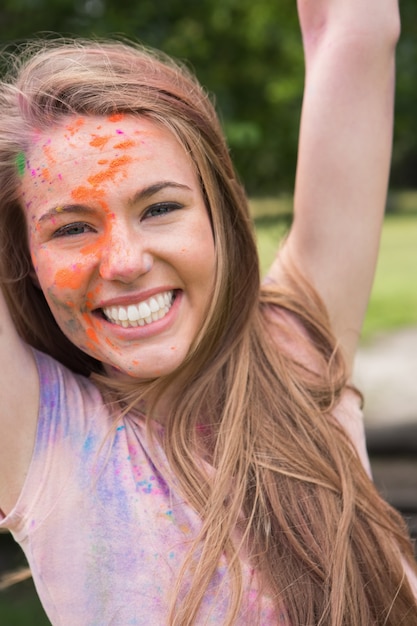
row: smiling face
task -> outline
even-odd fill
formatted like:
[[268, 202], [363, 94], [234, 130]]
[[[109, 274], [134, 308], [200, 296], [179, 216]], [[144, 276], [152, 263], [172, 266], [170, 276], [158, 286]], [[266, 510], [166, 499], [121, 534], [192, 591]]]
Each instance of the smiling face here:
[[127, 375], [142, 379], [168, 374], [182, 363], [205, 318], [214, 286], [215, 254], [211, 226], [193, 163], [173, 135], [145, 118], [119, 115], [107, 118], [95, 117], [67, 118], [65, 123], [49, 132], [38, 132], [26, 159], [26, 167], [21, 180], [21, 194], [27, 217], [30, 250], [38, 282], [61, 330], [75, 345], [95, 358]]

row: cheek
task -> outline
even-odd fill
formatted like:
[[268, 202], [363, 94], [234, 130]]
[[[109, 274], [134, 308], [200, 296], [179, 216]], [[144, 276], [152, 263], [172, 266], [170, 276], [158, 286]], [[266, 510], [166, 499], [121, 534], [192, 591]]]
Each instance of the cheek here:
[[75, 293], [82, 289], [86, 281], [86, 269], [82, 264], [74, 263], [70, 267], [64, 266], [62, 267], [56, 266], [53, 275], [53, 284], [54, 288], [57, 293], [61, 292], [67, 294]]
[[[101, 357], [100, 343], [96, 329], [89, 314], [85, 312], [84, 307], [85, 299], [82, 300], [82, 305], [72, 297], [70, 292], [67, 297], [67, 292], [53, 286], [45, 292], [45, 296], [52, 313], [58, 325], [69, 340], [80, 349], [94, 357], [100, 359]], [[87, 294], [87, 301], [90, 294]]]
[[53, 254], [41, 248], [31, 253], [33, 264], [39, 284], [47, 300], [52, 300], [56, 304], [60, 303], [72, 306], [81, 296], [85, 296], [87, 290], [88, 280], [91, 273], [88, 262], [74, 262], [65, 258], [65, 255]]
[[180, 252], [183, 264], [189, 264], [189, 270], [192, 272], [203, 271], [205, 275], [214, 272], [215, 264], [215, 248], [213, 236], [210, 224], [208, 220], [204, 219], [191, 224], [178, 240], [177, 244], [177, 248]]
[[214, 282], [214, 278], [216, 262], [214, 242], [210, 232], [206, 237], [202, 238], [195, 248], [195, 265], [198, 266], [198, 270], [207, 282]]

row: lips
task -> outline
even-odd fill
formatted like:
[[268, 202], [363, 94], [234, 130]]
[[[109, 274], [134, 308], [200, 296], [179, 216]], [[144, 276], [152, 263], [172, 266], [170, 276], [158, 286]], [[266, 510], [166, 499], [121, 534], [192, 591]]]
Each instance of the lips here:
[[125, 328], [143, 326], [150, 324], [163, 318], [169, 311], [174, 300], [174, 291], [170, 291], [162, 292], [138, 303], [133, 303], [123, 306], [119, 305], [115, 306], [103, 307], [102, 311], [107, 321]]

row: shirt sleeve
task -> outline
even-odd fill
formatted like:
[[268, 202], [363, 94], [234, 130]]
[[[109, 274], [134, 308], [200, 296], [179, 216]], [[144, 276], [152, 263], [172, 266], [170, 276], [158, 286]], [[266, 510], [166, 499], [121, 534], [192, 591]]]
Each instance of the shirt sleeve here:
[[[317, 354], [305, 330], [299, 320], [291, 313], [279, 307], [271, 306], [267, 312], [267, 319], [270, 323], [270, 329], [271, 337], [278, 349], [282, 350], [312, 371], [318, 373]], [[361, 400], [360, 395], [346, 386], [338, 403], [331, 414], [347, 433], [367, 473], [371, 478], [371, 468], [366, 446], [364, 416], [361, 407]]]
[[28, 472], [21, 493], [15, 506], [7, 516], [0, 516], [0, 529], [10, 530], [18, 543], [22, 543], [29, 534], [48, 517], [58, 501], [63, 495], [76, 465], [79, 454], [91, 439], [91, 433], [99, 425], [104, 428], [109, 427], [108, 417], [99, 391], [87, 378], [73, 373], [49, 356], [34, 350], [40, 381], [40, 398], [37, 428], [34, 448]]

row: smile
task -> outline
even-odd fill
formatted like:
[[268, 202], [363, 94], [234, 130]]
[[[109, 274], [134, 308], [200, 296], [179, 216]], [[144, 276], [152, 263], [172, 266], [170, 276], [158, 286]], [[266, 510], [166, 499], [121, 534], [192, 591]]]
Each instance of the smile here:
[[107, 320], [112, 323], [127, 328], [132, 327], [143, 326], [162, 319], [167, 314], [171, 307], [174, 299], [174, 291], [168, 291], [156, 295], [138, 304], [131, 304], [127, 306], [119, 306], [103, 307], [102, 311]]

